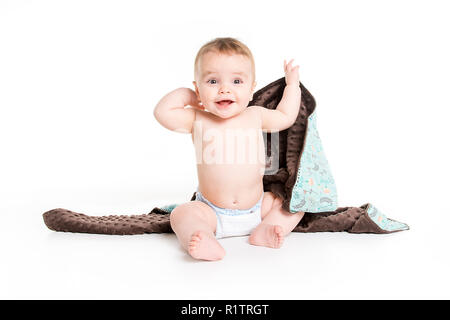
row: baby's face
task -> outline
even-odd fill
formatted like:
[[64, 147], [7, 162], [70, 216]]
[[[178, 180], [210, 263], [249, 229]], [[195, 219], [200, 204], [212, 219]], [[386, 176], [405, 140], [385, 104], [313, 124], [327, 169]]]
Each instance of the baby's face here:
[[[213, 52], [209, 52], [201, 57], [195, 77], [194, 85], [196, 90], [197, 96], [202, 103], [206, 110], [221, 118], [230, 118], [242, 112], [253, 98], [253, 91], [256, 85], [253, 78], [252, 71], [252, 65], [250, 59], [242, 55], [234, 54], [230, 55]], [[223, 101], [228, 99], [229, 102]]]

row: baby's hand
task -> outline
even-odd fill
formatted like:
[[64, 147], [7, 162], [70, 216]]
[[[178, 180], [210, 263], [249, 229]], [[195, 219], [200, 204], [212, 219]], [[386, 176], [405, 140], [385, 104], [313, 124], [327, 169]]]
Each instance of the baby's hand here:
[[294, 85], [298, 86], [299, 84], [299, 75], [298, 70], [299, 66], [292, 67], [291, 64], [294, 59], [292, 59], [286, 66], [286, 60], [284, 60], [284, 65], [285, 77], [286, 85]]
[[199, 100], [197, 97], [196, 92], [189, 88], [179, 88], [179, 93], [182, 98], [184, 102], [184, 106], [188, 106], [187, 105], [191, 106], [196, 109], [200, 110], [204, 110], [205, 109], [203, 105], [201, 105]]

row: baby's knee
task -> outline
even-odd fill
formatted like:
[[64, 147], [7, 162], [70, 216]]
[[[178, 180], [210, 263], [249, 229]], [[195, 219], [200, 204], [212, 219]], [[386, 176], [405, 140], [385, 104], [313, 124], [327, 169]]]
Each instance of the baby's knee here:
[[170, 223], [171, 225], [176, 224], [182, 220], [186, 214], [186, 209], [184, 204], [182, 204], [173, 209], [170, 215]]
[[265, 192], [264, 197], [265, 198], [268, 200], [266, 201], [271, 205], [268, 207], [273, 208], [281, 207], [282, 203], [282, 202], [281, 198], [278, 197], [273, 193], [269, 191], [270, 192]]
[[180, 223], [187, 219], [191, 219], [196, 217], [203, 218], [203, 213], [192, 201], [187, 203], [180, 205], [173, 209], [170, 215], [170, 222], [171, 224]]
[[267, 192], [264, 192], [263, 202], [266, 202], [271, 207], [273, 203], [276, 198], [275, 194], [269, 191], [265, 191]]
[[282, 206], [282, 199], [277, 197], [274, 199], [273, 206], [273, 207], [277, 208], [281, 208]]

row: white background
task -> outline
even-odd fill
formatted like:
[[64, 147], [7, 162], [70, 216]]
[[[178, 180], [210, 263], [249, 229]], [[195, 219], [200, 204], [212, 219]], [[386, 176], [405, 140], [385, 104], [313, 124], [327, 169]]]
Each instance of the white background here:
[[[448, 151], [450, 94], [450, 57], [448, 5], [446, 1], [112, 1], [0, 1], [0, 298], [172, 299], [345, 299], [450, 298], [450, 261], [448, 251], [450, 221]], [[283, 60], [293, 58], [300, 67], [300, 79], [317, 100], [318, 128], [337, 185], [340, 206], [358, 206], [370, 202], [389, 217], [409, 224], [412, 230], [388, 235], [335, 233], [291, 234], [279, 250], [250, 246], [245, 237], [220, 240], [228, 255], [220, 262], [198, 262], [185, 255], [173, 234], [118, 236], [50, 232], [42, 220], [42, 212], [59, 207], [91, 215], [148, 213], [155, 206], [188, 201], [197, 186], [193, 148], [189, 136], [171, 132], [160, 126], [152, 116], [153, 108], [163, 95], [178, 87], [192, 87], [194, 57], [201, 45], [218, 36], [234, 36], [248, 45], [255, 57], [258, 89], [283, 76]]]

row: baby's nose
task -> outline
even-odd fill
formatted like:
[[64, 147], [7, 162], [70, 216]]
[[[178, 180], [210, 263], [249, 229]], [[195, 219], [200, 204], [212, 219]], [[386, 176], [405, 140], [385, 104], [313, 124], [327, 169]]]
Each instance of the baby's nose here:
[[221, 87], [220, 89], [220, 93], [229, 93], [230, 91], [231, 90], [227, 87]]

